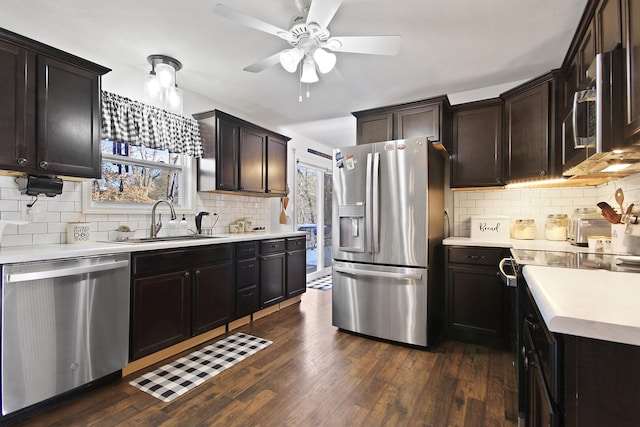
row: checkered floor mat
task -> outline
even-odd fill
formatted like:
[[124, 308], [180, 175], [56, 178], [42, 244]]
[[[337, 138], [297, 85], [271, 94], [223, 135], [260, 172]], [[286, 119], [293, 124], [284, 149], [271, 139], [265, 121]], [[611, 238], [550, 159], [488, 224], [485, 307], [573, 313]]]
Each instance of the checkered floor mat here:
[[307, 282], [307, 288], [310, 288], [324, 290], [328, 290], [332, 288], [332, 277], [331, 275], [327, 275], [317, 279], [313, 280]]
[[239, 362], [272, 344], [272, 342], [261, 338], [241, 333], [237, 333], [196, 351], [169, 364], [165, 365], [130, 382], [134, 386], [165, 402], [171, 401]]

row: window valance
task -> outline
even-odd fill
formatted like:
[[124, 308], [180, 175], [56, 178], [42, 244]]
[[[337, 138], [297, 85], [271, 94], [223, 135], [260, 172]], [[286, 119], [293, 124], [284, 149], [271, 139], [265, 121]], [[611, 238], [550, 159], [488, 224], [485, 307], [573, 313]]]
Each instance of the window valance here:
[[143, 145], [148, 148], [168, 150], [169, 152], [183, 154], [198, 158], [202, 156], [202, 145], [198, 123], [195, 119], [181, 116], [113, 93], [102, 91], [102, 138], [117, 142], [125, 142], [135, 145]]

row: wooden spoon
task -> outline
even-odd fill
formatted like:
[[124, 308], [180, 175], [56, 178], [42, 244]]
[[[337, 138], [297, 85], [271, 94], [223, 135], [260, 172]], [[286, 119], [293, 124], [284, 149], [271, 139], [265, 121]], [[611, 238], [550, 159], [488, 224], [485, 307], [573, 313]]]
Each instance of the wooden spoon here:
[[603, 217], [607, 219], [611, 224], [617, 224], [621, 222], [622, 215], [617, 213], [608, 203], [604, 202], [600, 202], [596, 205], [602, 210]]
[[620, 188], [618, 188], [615, 193], [615, 199], [618, 204], [620, 207], [620, 212], [621, 214], [625, 212], [623, 207], [624, 195], [623, 190]]
[[286, 216], [284, 202], [284, 198], [281, 198], [281, 210], [279, 220], [280, 224], [286, 224]]

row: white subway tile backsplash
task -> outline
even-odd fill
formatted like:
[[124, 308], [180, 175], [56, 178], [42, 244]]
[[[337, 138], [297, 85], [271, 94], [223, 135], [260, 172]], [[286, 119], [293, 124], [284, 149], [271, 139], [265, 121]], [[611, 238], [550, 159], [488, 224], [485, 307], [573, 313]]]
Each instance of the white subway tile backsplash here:
[[[64, 181], [62, 194], [52, 198], [41, 196], [32, 209], [34, 216], [23, 218], [22, 211], [23, 206], [33, 201], [33, 197], [20, 194], [14, 177], [0, 175], [0, 219], [9, 220], [33, 220], [30, 224], [24, 226], [6, 225], [1, 240], [3, 246], [23, 246], [66, 242], [66, 223], [84, 221], [91, 223], [91, 239], [95, 241], [112, 239], [116, 238], [115, 229], [120, 225], [127, 225], [139, 232], [135, 235], [146, 236], [150, 225], [150, 207], [148, 215], [119, 213], [109, 214], [83, 214], [82, 209], [82, 182]], [[219, 214], [219, 219], [214, 228], [214, 233], [219, 234], [228, 232], [228, 223], [247, 217], [252, 217], [254, 224], [269, 227], [270, 212], [268, 198], [239, 195], [212, 193], [197, 193], [196, 212], [203, 211]], [[195, 214], [185, 215], [190, 228], [195, 230]], [[211, 216], [212, 221], [216, 218]]]
[[640, 173], [635, 175], [595, 187], [571, 187], [540, 189], [518, 189], [453, 191], [453, 212], [448, 212], [454, 218], [452, 235], [464, 237], [470, 235], [470, 217], [478, 215], [509, 215], [512, 223], [516, 218], [531, 218], [535, 220], [539, 237], [544, 235], [544, 226], [547, 215], [559, 213], [571, 214], [576, 208], [589, 207], [596, 207], [598, 202], [605, 201], [613, 206], [617, 206], [613, 196], [616, 188], [622, 188], [625, 193], [625, 206], [629, 203], [634, 202], [640, 206]]

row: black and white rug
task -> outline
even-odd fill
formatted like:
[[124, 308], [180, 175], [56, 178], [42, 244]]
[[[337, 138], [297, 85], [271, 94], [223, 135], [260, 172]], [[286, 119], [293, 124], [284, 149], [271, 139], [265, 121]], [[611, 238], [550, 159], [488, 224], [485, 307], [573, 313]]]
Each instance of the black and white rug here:
[[310, 288], [324, 290], [328, 290], [332, 288], [332, 277], [331, 275], [327, 275], [317, 279], [308, 281], [307, 284], [307, 288]]
[[169, 364], [165, 365], [130, 382], [134, 386], [165, 402], [169, 402], [182, 395], [216, 375], [272, 344], [272, 342], [255, 336], [241, 333], [237, 333], [196, 351]]

